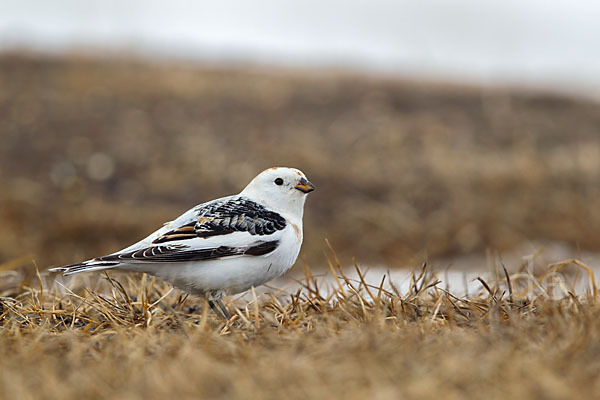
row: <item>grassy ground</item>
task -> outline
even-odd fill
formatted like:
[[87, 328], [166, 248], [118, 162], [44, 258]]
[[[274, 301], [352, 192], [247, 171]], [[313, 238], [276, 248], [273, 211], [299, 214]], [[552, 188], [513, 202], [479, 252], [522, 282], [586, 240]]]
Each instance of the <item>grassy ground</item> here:
[[42, 291], [26, 287], [5, 288], [0, 299], [0, 398], [12, 399], [55, 398], [71, 399], [88, 398], [143, 399], [178, 398], [336, 398], [495, 399], [518, 398], [542, 399], [597, 398], [600, 394], [600, 309], [595, 291], [578, 298], [565, 290], [559, 298], [539, 287], [528, 293], [527, 284], [515, 276], [496, 283], [482, 281], [482, 291], [463, 300], [435, 287], [435, 279], [425, 273], [415, 274], [409, 293], [399, 293], [385, 281], [378, 287], [347, 279], [337, 270], [338, 284], [326, 291], [308, 271], [300, 290], [228, 305], [236, 313], [228, 323], [218, 318], [199, 299], [183, 297], [164, 284], [142, 277], [121, 276], [117, 282], [105, 277], [104, 289], [65, 291], [60, 286]]
[[[510, 252], [530, 240], [554, 241], [591, 251], [600, 251], [600, 208], [595, 207], [600, 193], [600, 106], [593, 102], [509, 89], [466, 88], [328, 73], [214, 68], [172, 63], [154, 64], [123, 60], [63, 59], [1, 54], [0, 60], [0, 398], [280, 398], [358, 398], [535, 399], [591, 398], [600, 397], [600, 309], [596, 291], [578, 292], [559, 285], [548, 289], [548, 275], [533, 278], [516, 268], [496, 282], [482, 282], [481, 290], [464, 299], [439, 289], [430, 274], [417, 275], [409, 292], [398, 291], [386, 279], [381, 286], [347, 280], [334, 262], [335, 287], [328, 289], [308, 274], [299, 291], [232, 300], [233, 320], [226, 323], [205, 310], [204, 302], [147, 277], [120, 274], [115, 281], [92, 273], [83, 284], [53, 285], [44, 272], [47, 266], [74, 262], [123, 248], [198, 202], [239, 191], [259, 170], [276, 165], [300, 167], [318, 187], [306, 204], [304, 258], [316, 271], [326, 267], [324, 238], [329, 238], [345, 265], [354, 256], [367, 265], [418, 266], [423, 259], [483, 253], [486, 249]], [[40, 267], [41, 290], [32, 260]]]

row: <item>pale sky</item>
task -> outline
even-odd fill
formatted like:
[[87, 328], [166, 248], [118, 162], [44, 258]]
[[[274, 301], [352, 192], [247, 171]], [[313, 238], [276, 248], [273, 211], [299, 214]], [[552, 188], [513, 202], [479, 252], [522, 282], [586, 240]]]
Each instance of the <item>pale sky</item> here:
[[502, 0], [403, 0], [396, 1], [374, 0], [273, 0], [249, 2], [241, 0], [209, 1], [176, 0], [167, 2], [160, 0], [96, 1], [62, 0], [47, 1], [37, 0], [3, 0], [0, 4], [0, 50], [19, 46], [45, 51], [60, 52], [74, 50], [131, 52], [148, 57], [164, 57], [225, 62], [248, 62], [260, 64], [309, 67], [335, 67], [391, 73], [406, 76], [424, 77], [482, 84], [513, 84], [555, 88], [595, 95], [600, 94], [600, 2], [589, 0]]

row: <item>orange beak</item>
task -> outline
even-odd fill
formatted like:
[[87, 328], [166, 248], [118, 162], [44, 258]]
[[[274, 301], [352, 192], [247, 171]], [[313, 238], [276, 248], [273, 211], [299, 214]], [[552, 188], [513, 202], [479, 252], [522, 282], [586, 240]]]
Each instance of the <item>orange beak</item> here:
[[315, 187], [311, 182], [304, 178], [301, 178], [300, 182], [294, 188], [304, 193], [308, 193], [314, 191]]

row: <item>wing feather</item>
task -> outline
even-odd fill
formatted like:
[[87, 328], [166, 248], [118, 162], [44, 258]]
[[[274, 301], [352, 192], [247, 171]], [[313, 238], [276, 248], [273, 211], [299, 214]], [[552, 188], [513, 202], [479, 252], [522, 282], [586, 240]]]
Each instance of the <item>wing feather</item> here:
[[158, 244], [197, 238], [206, 238], [225, 235], [237, 232], [247, 232], [251, 235], [263, 236], [272, 234], [287, 227], [286, 220], [279, 214], [269, 210], [262, 205], [242, 196], [237, 196], [217, 200], [195, 207], [195, 214], [191, 221], [186, 219], [181, 225], [177, 225], [157, 236], [151, 243]]
[[97, 258], [92, 261], [99, 263], [124, 262], [149, 262], [153, 263], [212, 260], [227, 257], [245, 255], [258, 256], [268, 254], [276, 249], [279, 244], [279, 240], [273, 240], [267, 241], [259, 240], [244, 246], [228, 246], [224, 245], [216, 247], [200, 248], [195, 248], [182, 245], [158, 245], [127, 252], [121, 252]]
[[144, 239], [118, 252], [83, 262], [51, 269], [69, 274], [113, 268], [123, 264], [183, 262], [210, 260], [238, 256], [262, 256], [272, 252], [278, 248], [283, 230], [288, 224], [282, 216], [243, 196], [230, 196], [199, 205], [189, 210], [173, 221], [167, 223], [161, 228]]

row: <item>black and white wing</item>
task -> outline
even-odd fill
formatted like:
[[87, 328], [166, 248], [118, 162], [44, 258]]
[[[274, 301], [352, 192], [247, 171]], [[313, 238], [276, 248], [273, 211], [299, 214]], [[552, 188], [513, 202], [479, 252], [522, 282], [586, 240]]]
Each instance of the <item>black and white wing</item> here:
[[155, 244], [198, 238], [206, 238], [226, 235], [236, 232], [247, 232], [253, 236], [267, 236], [285, 228], [287, 224], [285, 219], [279, 214], [268, 210], [260, 204], [245, 197], [236, 196], [217, 200], [199, 205], [193, 209], [191, 219], [185, 213], [182, 221], [176, 220], [174, 229], [162, 233], [151, 242]]
[[51, 269], [69, 274], [86, 271], [114, 268], [124, 264], [189, 262], [211, 260], [237, 256], [259, 256], [269, 254], [278, 247], [282, 231], [287, 227], [287, 221], [279, 214], [269, 210], [261, 204], [241, 196], [231, 196], [198, 205], [141, 241], [119, 252], [80, 263]]

